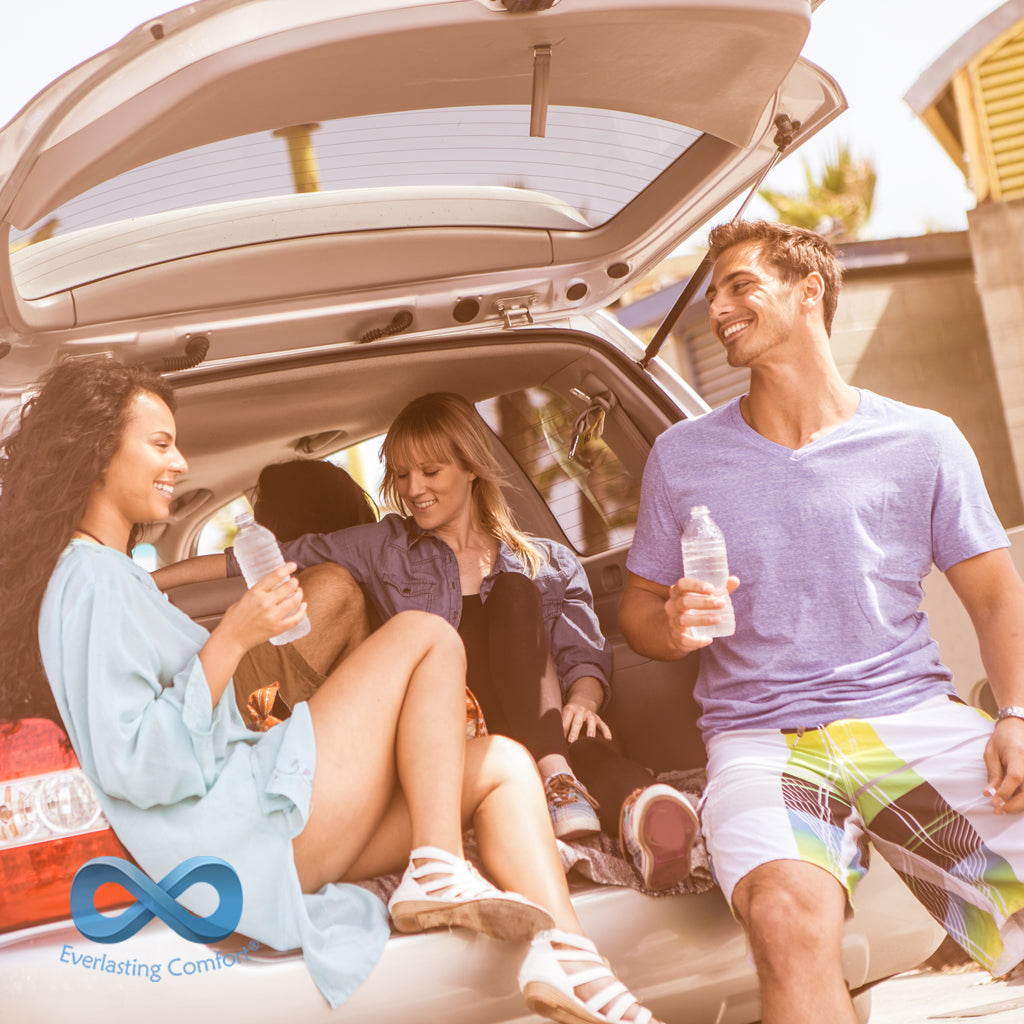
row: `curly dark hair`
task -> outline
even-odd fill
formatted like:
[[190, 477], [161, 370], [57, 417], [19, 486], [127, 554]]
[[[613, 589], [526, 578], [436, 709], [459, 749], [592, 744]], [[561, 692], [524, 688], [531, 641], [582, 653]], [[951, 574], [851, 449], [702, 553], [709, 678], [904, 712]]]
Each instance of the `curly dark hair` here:
[[[106, 469], [120, 443], [132, 399], [140, 392], [150, 392], [174, 410], [173, 391], [168, 383], [145, 367], [127, 366], [106, 357], [64, 362], [46, 374], [22, 407], [0, 450], [0, 664], [4, 665], [0, 687], [0, 718], [9, 727], [27, 717], [48, 717], [60, 721], [42, 665], [38, 639], [39, 613], [48, 581], [85, 510], [91, 487]], [[141, 527], [134, 527], [129, 544], [129, 554]]]

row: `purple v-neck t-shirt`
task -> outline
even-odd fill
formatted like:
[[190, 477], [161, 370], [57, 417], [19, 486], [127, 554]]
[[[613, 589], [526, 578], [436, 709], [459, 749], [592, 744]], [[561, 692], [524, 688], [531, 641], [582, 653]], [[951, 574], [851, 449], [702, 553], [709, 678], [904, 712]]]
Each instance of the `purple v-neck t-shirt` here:
[[730, 571], [742, 581], [733, 598], [737, 627], [734, 637], [716, 639], [703, 653], [695, 694], [703, 709], [700, 725], [705, 738], [733, 729], [809, 727], [844, 718], [867, 718], [905, 710], [930, 697], [955, 691], [920, 606], [923, 580], [934, 564], [941, 572], [965, 559], [1009, 544], [989, 499], [972, 449], [950, 418], [861, 391], [858, 412], [841, 427], [796, 451], [767, 440], [743, 421], [737, 400], [706, 415], [674, 425], [656, 440], [645, 470], [637, 531], [627, 564], [638, 576], [668, 586], [683, 575], [680, 537], [693, 505], [707, 505], [726, 538]]

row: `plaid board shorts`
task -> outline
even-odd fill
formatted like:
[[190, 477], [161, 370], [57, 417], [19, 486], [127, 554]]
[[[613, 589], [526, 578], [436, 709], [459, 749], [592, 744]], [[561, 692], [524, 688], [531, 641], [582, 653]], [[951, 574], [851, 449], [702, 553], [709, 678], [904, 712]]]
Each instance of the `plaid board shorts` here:
[[738, 881], [758, 866], [780, 859], [809, 862], [829, 871], [845, 889], [852, 907], [855, 887], [868, 869], [870, 846], [892, 866], [922, 904], [971, 957], [994, 974], [1006, 973], [1024, 957], [1024, 814], [994, 815], [990, 799], [982, 796], [988, 782], [982, 752], [992, 732], [992, 720], [978, 710], [938, 696], [907, 712], [865, 720], [842, 720], [802, 731], [746, 730], [722, 733], [712, 738], [708, 748], [708, 784], [702, 804], [702, 823], [715, 878], [729, 900]]

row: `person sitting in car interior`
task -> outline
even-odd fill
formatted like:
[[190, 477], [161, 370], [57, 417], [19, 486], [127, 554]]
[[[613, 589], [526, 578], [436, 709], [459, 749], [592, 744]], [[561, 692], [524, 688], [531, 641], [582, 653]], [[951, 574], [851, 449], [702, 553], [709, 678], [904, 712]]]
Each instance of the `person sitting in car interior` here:
[[[0, 457], [0, 716], [11, 724], [42, 715], [60, 721], [114, 831], [143, 871], [160, 880], [191, 857], [219, 857], [234, 869], [243, 890], [239, 931], [280, 951], [300, 947], [313, 978], [332, 1007], [345, 1001], [373, 969], [390, 935], [386, 908], [370, 891], [347, 883], [406, 868], [388, 906], [391, 922], [401, 932], [456, 925], [529, 946], [519, 973], [519, 987], [532, 1011], [573, 1024], [652, 1020], [583, 935], [570, 898], [537, 773], [523, 747], [500, 735], [465, 740], [465, 655], [457, 632], [438, 616], [409, 609], [390, 618], [340, 664], [286, 721], [263, 733], [245, 728], [230, 683], [243, 652], [299, 623], [307, 608], [291, 562], [275, 569], [243, 594], [210, 634], [168, 601], [130, 554], [140, 523], [165, 520], [186, 461], [177, 448], [172, 389], [146, 369], [104, 358], [58, 364], [24, 406]], [[463, 831], [474, 827], [485, 869], [506, 891], [486, 880], [463, 858]], [[204, 910], [189, 889], [179, 899], [192, 911]]]
[[[414, 399], [399, 413], [382, 443], [385, 501], [399, 512], [374, 523], [329, 533], [311, 533], [284, 545], [285, 554], [302, 568], [341, 565], [351, 574], [347, 595], [337, 578], [330, 580], [342, 601], [326, 617], [354, 631], [362, 629], [360, 584], [384, 620], [409, 607], [435, 612], [457, 628], [467, 651], [469, 687], [482, 706], [488, 730], [518, 739], [533, 754], [542, 775], [556, 836], [569, 839], [604, 830], [619, 837], [625, 854], [649, 889], [666, 889], [687, 878], [698, 818], [689, 801], [673, 787], [654, 782], [650, 771], [621, 754], [599, 712], [608, 696], [612, 649], [601, 633], [585, 571], [573, 553], [556, 542], [527, 535], [518, 528], [501, 489], [501, 474], [485, 424], [465, 397], [438, 392]], [[205, 556], [159, 570], [154, 574], [161, 588], [239, 573], [230, 549], [226, 556]], [[302, 653], [302, 640], [269, 656], [295, 661]]]
[[[329, 672], [360, 644], [379, 621], [356, 596], [346, 575], [314, 566], [302, 572], [301, 579], [312, 617], [310, 634], [285, 648], [264, 642], [245, 653], [235, 673], [233, 682], [240, 713], [253, 726], [286, 717], [295, 703], [309, 698]], [[254, 519], [271, 531], [281, 544], [311, 532], [328, 532], [378, 521], [378, 511], [372, 499], [340, 465], [314, 459], [296, 459], [267, 465], [261, 470], [251, 499]], [[274, 680], [277, 689], [267, 695], [267, 706], [260, 715], [253, 699], [266, 679]]]

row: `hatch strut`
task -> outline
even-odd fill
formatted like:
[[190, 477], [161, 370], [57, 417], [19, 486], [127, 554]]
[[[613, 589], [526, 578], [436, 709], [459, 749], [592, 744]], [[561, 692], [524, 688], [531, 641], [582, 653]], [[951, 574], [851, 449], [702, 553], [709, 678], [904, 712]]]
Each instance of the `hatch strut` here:
[[533, 83], [532, 87], [530, 137], [545, 137], [546, 123], [549, 103], [551, 60], [552, 47], [549, 43], [533, 46]]
[[[707, 253], [692, 275], [668, 314], [655, 333], [639, 362], [641, 368], [646, 369], [651, 361], [659, 352], [671, 330], [706, 278], [711, 268], [711, 257]], [[769, 173], [791, 144], [801, 125], [800, 121], [792, 121], [787, 114], [779, 114], [774, 121], [777, 131], [773, 141], [777, 148], [771, 159], [758, 178], [733, 218], [734, 222], [739, 219]]]

